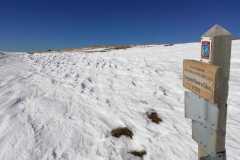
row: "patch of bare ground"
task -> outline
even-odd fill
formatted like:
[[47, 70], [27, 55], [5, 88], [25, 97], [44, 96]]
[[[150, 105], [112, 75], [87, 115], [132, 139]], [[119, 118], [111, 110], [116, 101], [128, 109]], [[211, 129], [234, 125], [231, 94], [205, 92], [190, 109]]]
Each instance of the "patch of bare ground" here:
[[116, 45], [109, 48], [117, 50], [122, 49], [127, 49], [133, 47], [130, 45]]
[[114, 129], [111, 131], [111, 135], [114, 137], [120, 138], [118, 137], [124, 136], [128, 137], [132, 139], [133, 135], [133, 133], [129, 128], [125, 127], [121, 127]]
[[142, 157], [148, 153], [144, 150], [134, 150], [129, 152], [127, 152], [133, 155], [134, 156], [142, 158], [144, 158]]
[[157, 112], [153, 110], [151, 110], [146, 113], [146, 114], [149, 120], [150, 120], [154, 123], [159, 124], [161, 121], [162, 123], [162, 120], [159, 116]]

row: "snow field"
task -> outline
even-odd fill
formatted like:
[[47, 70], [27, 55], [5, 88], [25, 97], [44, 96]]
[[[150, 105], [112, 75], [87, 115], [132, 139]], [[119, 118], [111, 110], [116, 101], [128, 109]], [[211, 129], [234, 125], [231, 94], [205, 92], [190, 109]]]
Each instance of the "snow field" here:
[[[200, 43], [190, 43], [188, 44], [179, 44], [169, 47], [158, 45], [138, 46], [124, 50], [112, 50], [105, 52], [96, 49], [94, 53], [85, 53], [84, 51], [70, 52], [15, 55], [10, 55], [0, 58], [0, 160], [108, 160], [135, 160], [140, 159], [127, 153], [132, 150], [146, 150], [147, 154], [144, 156], [144, 160], [178, 160], [197, 159], [197, 144], [191, 139], [191, 121], [184, 118], [184, 114], [182, 78], [182, 59], [198, 59], [200, 54]], [[240, 89], [240, 57], [238, 53], [240, 46], [240, 41], [233, 41], [231, 71], [227, 129], [227, 142], [226, 147], [229, 160], [239, 160], [240, 154], [239, 139], [240, 135], [239, 118], [240, 111], [239, 107], [240, 101], [238, 97]], [[126, 137], [116, 138], [110, 135], [111, 130], [118, 127], [128, 127], [134, 132], [133, 140]], [[147, 119], [146, 112], [153, 108], [163, 120], [160, 124], [154, 124]]]

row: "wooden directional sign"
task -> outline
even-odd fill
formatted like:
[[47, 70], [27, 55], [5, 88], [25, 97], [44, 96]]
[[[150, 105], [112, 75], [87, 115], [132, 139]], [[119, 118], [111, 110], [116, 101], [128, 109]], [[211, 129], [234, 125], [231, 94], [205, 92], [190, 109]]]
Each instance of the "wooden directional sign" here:
[[199, 61], [193, 60], [184, 60], [183, 63], [183, 86], [191, 91], [196, 94], [210, 102], [215, 103], [216, 99], [216, 94], [215, 96], [216, 88], [216, 83], [218, 76], [219, 71], [219, 67], [215, 65], [210, 64]]

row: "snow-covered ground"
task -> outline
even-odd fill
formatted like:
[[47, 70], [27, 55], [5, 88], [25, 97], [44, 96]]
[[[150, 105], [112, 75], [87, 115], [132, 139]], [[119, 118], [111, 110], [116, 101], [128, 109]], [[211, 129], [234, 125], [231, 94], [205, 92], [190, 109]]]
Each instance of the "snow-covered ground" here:
[[[170, 46], [156, 45], [138, 46], [124, 50], [114, 50], [103, 52], [85, 53], [84, 51], [73, 52], [49, 53], [17, 55], [0, 55], [0, 160], [135, 160], [140, 159], [129, 154], [128, 151], [145, 149], [147, 153], [143, 160], [197, 160], [197, 144], [191, 139], [191, 121], [184, 118], [183, 94], [184, 90], [182, 86], [182, 59], [198, 59], [200, 54], [200, 43], [189, 43]], [[227, 139], [226, 144], [228, 160], [240, 160], [240, 57], [239, 53], [240, 47], [240, 41], [233, 41], [231, 71], [227, 129]], [[117, 138], [111, 136], [111, 130], [117, 127], [126, 127], [131, 129], [134, 134], [133, 139], [125, 137]], [[150, 110], [155, 110], [163, 120], [160, 124], [153, 123], [148, 120], [145, 113]]]
[[0, 49], [0, 55], [4, 54], [5, 55], [16, 55], [25, 54], [29, 54], [26, 52], [16, 52], [2, 51]]

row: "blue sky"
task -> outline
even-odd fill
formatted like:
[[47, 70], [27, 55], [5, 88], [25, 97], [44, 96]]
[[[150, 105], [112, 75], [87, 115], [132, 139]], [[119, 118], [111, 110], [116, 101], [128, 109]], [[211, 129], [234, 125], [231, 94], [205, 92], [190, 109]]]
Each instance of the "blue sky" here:
[[171, 42], [176, 43], [198, 41], [202, 33], [214, 24], [219, 24], [225, 27], [236, 36], [240, 36], [240, 0], [145, 0], [58, 0], [0, 0], [0, 50], [20, 51], [43, 50], [50, 48], [63, 48], [80, 47], [88, 45], [101, 44], [133, 44], [156, 43], [162, 43]]

